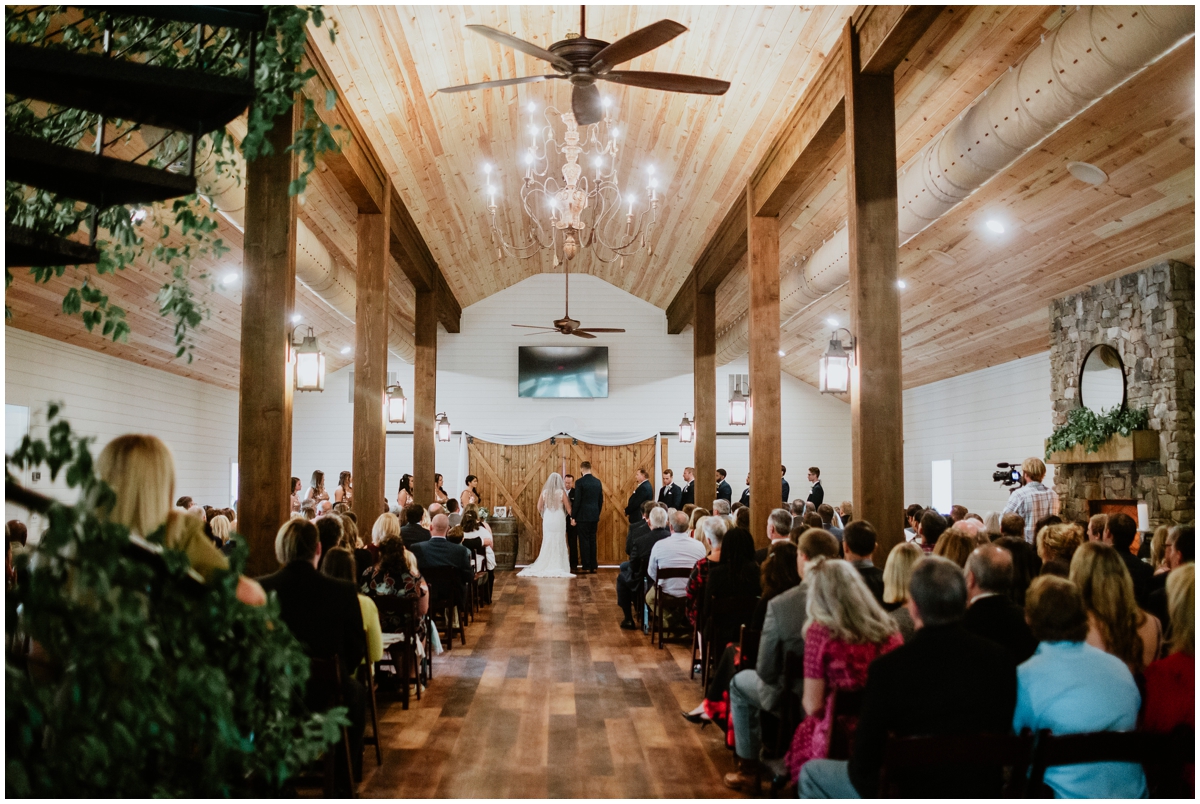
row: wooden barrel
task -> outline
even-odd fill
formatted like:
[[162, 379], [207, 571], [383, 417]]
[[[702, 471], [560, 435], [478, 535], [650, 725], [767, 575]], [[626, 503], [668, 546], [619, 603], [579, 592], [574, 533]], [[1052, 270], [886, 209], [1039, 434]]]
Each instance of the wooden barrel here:
[[491, 528], [494, 539], [494, 550], [497, 570], [515, 570], [518, 544], [518, 520], [514, 517], [499, 518], [493, 517], [488, 519], [488, 523]]

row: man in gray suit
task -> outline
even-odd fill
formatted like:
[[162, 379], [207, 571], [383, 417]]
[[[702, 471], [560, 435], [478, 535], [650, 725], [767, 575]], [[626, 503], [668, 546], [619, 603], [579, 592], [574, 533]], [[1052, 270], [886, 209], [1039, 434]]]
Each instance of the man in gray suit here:
[[[804, 652], [802, 629], [806, 620], [807, 586], [803, 579], [798, 586], [776, 596], [768, 604], [759, 647], [756, 669], [739, 671], [730, 684], [731, 717], [734, 724], [738, 770], [723, 777], [725, 785], [736, 790], [753, 790], [758, 781], [754, 771], [759, 761], [761, 741], [760, 711], [775, 711], [783, 692], [783, 673], [785, 656], [789, 653], [802, 657]], [[819, 557], [837, 559], [839, 542], [827, 531], [813, 529], [804, 533], [797, 545], [797, 567], [802, 580], [808, 564]], [[802, 694], [802, 678], [792, 690], [798, 695]]]

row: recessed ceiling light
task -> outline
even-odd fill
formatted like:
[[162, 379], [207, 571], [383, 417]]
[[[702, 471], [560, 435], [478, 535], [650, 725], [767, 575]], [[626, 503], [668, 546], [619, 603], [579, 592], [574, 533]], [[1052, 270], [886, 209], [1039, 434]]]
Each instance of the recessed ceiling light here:
[[234, 272], [229, 272], [223, 276], [221, 281], [223, 285], [228, 286], [233, 284], [237, 281], [239, 277], [238, 273]]
[[897, 283], [897, 288], [902, 290], [907, 288], [907, 283], [902, 279], [898, 279], [896, 285]]
[[298, 323], [302, 320], [302, 316], [298, 313], [296, 313], [291, 316], [291, 321], [293, 324]]
[[779, 350], [778, 353], [778, 354], [780, 357], [784, 357], [786, 354], [787, 353], [783, 350]]
[[833, 317], [827, 318], [827, 325], [835, 327], [839, 326], [839, 320]]
[[343, 355], [349, 355], [352, 350], [350, 346], [345, 346], [339, 351]]
[[937, 260], [945, 265], [952, 266], [957, 264], [957, 259], [943, 251], [937, 250], [930, 250], [928, 253]]
[[987, 229], [994, 233], [1003, 234], [1006, 230], [1004, 224], [997, 220], [994, 219], [986, 221], [986, 225]]
[[1068, 162], [1067, 167], [1070, 174], [1075, 178], [1086, 183], [1099, 186], [1108, 180], [1108, 174], [1098, 167], [1092, 164], [1084, 162]]
[[532, 113], [536, 112], [536, 105], [532, 101], [528, 103], [527, 108], [528, 112], [532, 114]]

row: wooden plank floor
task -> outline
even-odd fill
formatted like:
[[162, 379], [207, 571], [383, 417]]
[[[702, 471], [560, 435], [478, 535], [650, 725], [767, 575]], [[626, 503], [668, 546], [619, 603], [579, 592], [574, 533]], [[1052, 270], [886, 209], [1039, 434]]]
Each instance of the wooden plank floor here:
[[603, 571], [571, 580], [516, 578], [515, 573], [497, 573], [493, 601], [467, 629], [467, 643], [434, 658], [434, 677], [422, 700], [404, 711], [399, 702], [381, 703], [382, 767], [376, 766], [373, 748], [366, 749], [361, 796], [394, 798], [589, 797], [659, 798], [726, 797], [737, 795], [723, 787], [720, 777], [734, 765], [717, 727], [700, 728], [683, 720], [678, 711], [695, 707], [703, 694], [698, 680], [689, 680], [690, 648], [673, 644], [660, 651], [640, 632], [619, 629], [621, 614], [615, 603], [615, 569]]

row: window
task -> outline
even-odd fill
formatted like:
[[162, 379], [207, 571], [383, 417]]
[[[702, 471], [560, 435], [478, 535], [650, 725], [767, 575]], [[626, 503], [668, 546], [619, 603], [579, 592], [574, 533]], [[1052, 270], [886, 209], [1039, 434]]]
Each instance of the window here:
[[952, 460], [934, 460], [932, 464], [932, 488], [931, 499], [933, 508], [944, 515], [949, 515], [952, 505]]

